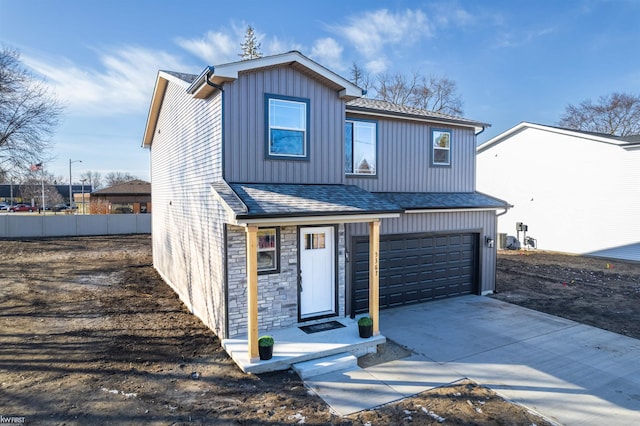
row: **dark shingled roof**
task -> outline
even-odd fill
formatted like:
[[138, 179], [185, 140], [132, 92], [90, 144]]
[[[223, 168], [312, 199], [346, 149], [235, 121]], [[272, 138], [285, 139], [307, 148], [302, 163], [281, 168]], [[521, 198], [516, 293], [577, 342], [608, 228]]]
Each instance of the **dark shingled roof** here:
[[98, 190], [94, 192], [94, 194], [101, 195], [150, 195], [151, 193], [151, 184], [148, 182], [140, 180], [134, 180], [123, 183], [117, 184], [113, 186]]
[[[233, 183], [228, 184], [242, 202], [248, 208], [248, 212], [236, 211], [237, 218], [261, 218], [303, 216], [348, 215], [363, 214], [402, 213], [401, 209], [394, 203], [353, 185], [278, 184], [262, 184]], [[236, 202], [236, 207], [229, 205], [235, 210], [238, 205]], [[221, 198], [227, 199], [221, 194]]]
[[486, 208], [506, 208], [511, 207], [507, 202], [478, 192], [466, 193], [410, 193], [404, 192], [398, 193], [386, 192], [374, 193], [406, 210], [435, 209], [463, 209]]
[[241, 214], [246, 214], [248, 210], [247, 208], [237, 195], [225, 181], [220, 181], [212, 183], [212, 187], [219, 196], [226, 204], [236, 215]]
[[346, 107], [347, 111], [356, 112], [380, 112], [394, 114], [400, 116], [410, 117], [424, 119], [430, 119], [440, 121], [449, 122], [453, 124], [469, 125], [483, 127], [489, 127], [489, 124], [476, 121], [465, 118], [422, 109], [418, 108], [395, 104], [387, 101], [364, 98], [356, 98], [346, 103]]
[[164, 72], [184, 81], [187, 83], [192, 83], [198, 76], [198, 75], [187, 73], [176, 72], [174, 71], [162, 70], [162, 72]]

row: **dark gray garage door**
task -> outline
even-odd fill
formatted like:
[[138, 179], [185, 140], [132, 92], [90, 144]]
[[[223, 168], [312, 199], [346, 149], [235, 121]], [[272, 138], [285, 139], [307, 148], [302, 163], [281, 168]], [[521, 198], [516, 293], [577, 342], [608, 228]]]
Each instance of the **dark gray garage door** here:
[[[462, 234], [418, 234], [384, 235], [380, 237], [380, 308], [383, 309], [448, 297], [477, 293], [478, 271], [478, 234], [472, 233]], [[368, 237], [354, 237], [352, 249], [355, 253], [352, 271], [352, 313], [368, 312], [368, 293], [369, 241]]]

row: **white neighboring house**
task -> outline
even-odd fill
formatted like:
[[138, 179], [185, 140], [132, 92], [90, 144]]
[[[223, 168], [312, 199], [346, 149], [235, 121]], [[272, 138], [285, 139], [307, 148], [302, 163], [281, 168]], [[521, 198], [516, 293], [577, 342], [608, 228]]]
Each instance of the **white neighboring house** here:
[[[528, 226], [527, 235], [537, 239], [537, 248], [548, 250], [640, 261], [640, 136], [621, 137], [577, 131], [526, 122], [522, 122], [477, 147], [477, 189], [508, 201], [515, 206], [498, 219], [498, 232], [516, 236], [516, 222], [522, 222]], [[522, 231], [519, 239], [524, 244]]]

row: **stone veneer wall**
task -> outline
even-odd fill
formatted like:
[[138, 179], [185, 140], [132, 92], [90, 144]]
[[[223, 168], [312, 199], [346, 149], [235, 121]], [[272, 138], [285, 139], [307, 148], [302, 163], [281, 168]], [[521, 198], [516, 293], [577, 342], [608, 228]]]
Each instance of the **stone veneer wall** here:
[[[298, 303], [297, 280], [298, 265], [297, 242], [298, 227], [294, 226], [280, 227], [280, 273], [258, 275], [258, 309], [259, 333], [263, 334], [271, 330], [292, 327], [298, 325]], [[229, 337], [246, 334], [247, 330], [246, 248], [246, 233], [243, 227], [229, 226], [227, 230], [228, 303], [228, 311]], [[337, 232], [338, 306], [338, 316], [345, 316], [345, 238], [344, 225], [339, 225]]]

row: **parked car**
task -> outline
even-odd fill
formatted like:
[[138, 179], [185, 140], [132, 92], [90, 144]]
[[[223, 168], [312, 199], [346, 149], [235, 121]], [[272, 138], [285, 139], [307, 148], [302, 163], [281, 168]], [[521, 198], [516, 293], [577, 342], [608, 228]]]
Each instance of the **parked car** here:
[[52, 211], [57, 212], [63, 211], [68, 209], [68, 205], [64, 204], [56, 204], [57, 205], [53, 205], [51, 208]]
[[4, 203], [0, 203], [0, 211], [7, 210], [8, 210], [9, 206], [9, 205]]
[[19, 204], [9, 207], [9, 211], [12, 212], [33, 212], [37, 210], [37, 208], [26, 204]]

